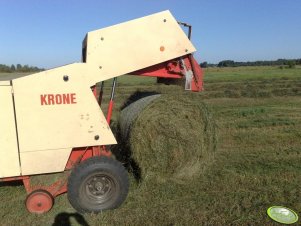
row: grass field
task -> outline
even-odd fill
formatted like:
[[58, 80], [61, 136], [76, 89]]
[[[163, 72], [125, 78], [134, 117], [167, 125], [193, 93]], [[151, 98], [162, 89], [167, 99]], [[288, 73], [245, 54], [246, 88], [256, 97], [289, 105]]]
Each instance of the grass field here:
[[[268, 218], [266, 214], [267, 208], [273, 205], [284, 205], [293, 209], [300, 215], [301, 209], [301, 68], [289, 69], [280, 69], [276, 67], [241, 67], [237, 68], [210, 68], [205, 71], [205, 91], [197, 94], [201, 100], [205, 101], [211, 110], [218, 124], [219, 145], [214, 161], [207, 167], [205, 172], [193, 178], [188, 177], [182, 180], [175, 180], [171, 177], [167, 178], [152, 176], [138, 184], [131, 175], [131, 185], [128, 197], [124, 204], [118, 209], [111, 211], [106, 211], [97, 215], [91, 214], [81, 215], [77, 214], [68, 202], [65, 194], [55, 199], [55, 205], [49, 213], [42, 215], [34, 215], [27, 213], [24, 207], [24, 202], [26, 195], [23, 186], [19, 184], [0, 184], [0, 225], [167, 225], [211, 225], [215, 226], [224, 225], [279, 225]], [[172, 86], [156, 85], [154, 79], [123, 76], [118, 81], [115, 110], [113, 126], [115, 126], [119, 108], [130, 95], [137, 90], [144, 91], [156, 91], [172, 94], [176, 92], [184, 92], [178, 87]], [[109, 97], [109, 86], [107, 82], [105, 99], [105, 103]]]

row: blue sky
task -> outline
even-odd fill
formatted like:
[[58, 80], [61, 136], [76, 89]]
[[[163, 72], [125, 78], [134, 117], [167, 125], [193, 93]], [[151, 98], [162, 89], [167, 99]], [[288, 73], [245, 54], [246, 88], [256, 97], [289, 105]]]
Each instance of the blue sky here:
[[186, 0], [99, 0], [85, 0], [80, 1], [70, 0], [29, 0], [25, 1], [17, 0], [0, 0], [1, 15], [0, 20], [0, 64], [15, 64], [19, 63], [48, 68], [54, 67], [81, 60], [81, 42], [87, 32], [93, 30], [150, 14], [169, 9], [177, 20], [193, 24], [193, 42], [198, 51], [195, 55], [199, 62], [206, 61], [216, 63], [222, 60], [229, 59], [240, 61], [269, 60], [281, 58], [301, 58], [301, 0], [295, 0]]

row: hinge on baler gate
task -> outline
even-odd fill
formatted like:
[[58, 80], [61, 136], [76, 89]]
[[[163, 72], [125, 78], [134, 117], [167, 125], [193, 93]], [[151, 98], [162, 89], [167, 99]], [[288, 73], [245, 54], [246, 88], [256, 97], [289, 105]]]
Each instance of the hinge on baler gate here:
[[194, 76], [192, 70], [188, 70], [183, 59], [181, 59], [181, 68], [183, 68], [185, 79], [185, 90], [191, 90], [191, 85], [193, 77]]

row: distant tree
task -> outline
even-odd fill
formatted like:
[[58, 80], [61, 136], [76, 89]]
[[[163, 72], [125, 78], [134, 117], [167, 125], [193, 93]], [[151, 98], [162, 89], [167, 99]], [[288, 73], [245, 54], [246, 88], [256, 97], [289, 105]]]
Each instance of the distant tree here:
[[199, 65], [203, 68], [207, 68], [208, 67], [208, 63], [206, 61], [202, 63]]
[[[301, 65], [301, 59], [278, 59], [274, 61], [257, 61], [249, 62], [251, 61], [245, 62], [237, 62], [230, 60], [224, 60], [219, 62], [217, 66], [220, 67], [229, 67], [248, 66], [287, 66], [283, 68], [294, 68], [296, 64], [297, 65]], [[208, 64], [208, 67], [212, 66], [210, 65], [212, 64]]]
[[29, 72], [30, 70], [29, 66], [28, 65], [24, 65], [22, 68], [22, 72]]
[[14, 64], [12, 64], [10, 68], [13, 73], [16, 69], [16, 68]]
[[22, 67], [22, 65], [21, 64], [17, 64], [16, 69], [18, 70], [16, 71], [21, 71]]
[[297, 63], [293, 60], [290, 60], [287, 62], [288, 68], [295, 68], [296, 64]]
[[235, 62], [232, 60], [226, 60], [222, 61], [218, 63], [218, 67], [231, 67], [235, 66]]
[[2, 64], [0, 64], [0, 72], [11, 72], [11, 70], [9, 66]]
[[43, 70], [44, 69], [40, 69], [37, 67], [31, 67], [31, 70], [35, 72]]
[[0, 72], [7, 72], [5, 73], [14, 72], [37, 72], [45, 70], [45, 69], [40, 68], [27, 65], [22, 66], [21, 64], [17, 64], [16, 67], [13, 63], [11, 66], [3, 65], [5, 64], [0, 64]]

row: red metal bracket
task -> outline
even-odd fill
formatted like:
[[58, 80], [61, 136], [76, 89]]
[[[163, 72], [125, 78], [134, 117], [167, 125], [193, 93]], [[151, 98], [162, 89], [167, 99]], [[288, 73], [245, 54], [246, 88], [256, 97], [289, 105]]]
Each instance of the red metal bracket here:
[[192, 71], [193, 75], [193, 79], [191, 81], [190, 88], [191, 86], [191, 91], [198, 92], [203, 90], [203, 72], [200, 66], [191, 54], [181, 57], [180, 58], [165, 62], [146, 68], [130, 73], [131, 75], [145, 76], [162, 78], [175, 79], [185, 79], [185, 74], [184, 65], [181, 64], [181, 59], [184, 62], [186, 70], [191, 71]]

